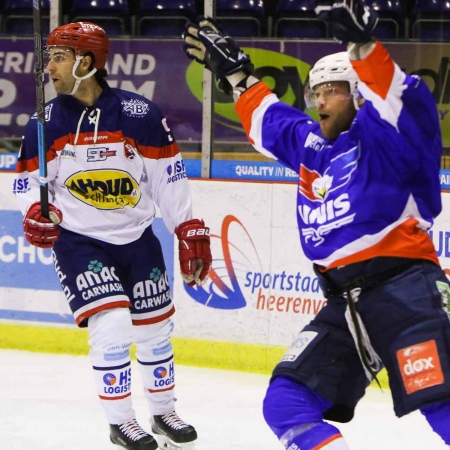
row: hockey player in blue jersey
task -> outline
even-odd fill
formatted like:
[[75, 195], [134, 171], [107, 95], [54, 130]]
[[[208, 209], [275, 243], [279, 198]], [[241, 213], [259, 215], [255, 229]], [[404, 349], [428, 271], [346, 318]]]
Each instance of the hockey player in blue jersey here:
[[[152, 231], [152, 223], [158, 206], [167, 229], [178, 236], [181, 273], [184, 281], [191, 286], [206, 283], [211, 262], [209, 230], [201, 220], [193, 219], [190, 191], [179, 149], [165, 118], [155, 104], [142, 96], [123, 90], [110, 88], [105, 80], [109, 41], [105, 31], [95, 23], [79, 22], [60, 26], [50, 33], [46, 47], [47, 69], [58, 97], [46, 104], [46, 150], [48, 165], [49, 219], [41, 215], [36, 114], [26, 126], [17, 167], [16, 195], [24, 216], [23, 225], [27, 242], [38, 247], [53, 248], [55, 269], [78, 326], [88, 328], [91, 361], [98, 394], [110, 426], [110, 441], [129, 450], [156, 450], [159, 442], [164, 449], [192, 449], [197, 436], [195, 428], [184, 422], [175, 411], [175, 377], [173, 352], [171, 341], [174, 307], [160, 242]], [[131, 371], [130, 348], [133, 341], [136, 345], [136, 355], [151, 416], [151, 427], [157, 441], [137, 423], [131, 400]], [[80, 438], [80, 445], [86, 449], [91, 447]]]
[[310, 71], [305, 100], [310, 108], [317, 108], [319, 120], [315, 123], [308, 115], [281, 102], [268, 87], [254, 76], [252, 63], [231, 37], [224, 35], [212, 19], [202, 17], [195, 23], [188, 23], [184, 34], [185, 52], [215, 74], [220, 89], [233, 94], [236, 108], [247, 136], [256, 150], [279, 161], [298, 173], [297, 216], [302, 250], [311, 261], [328, 303], [301, 332], [275, 368], [263, 404], [264, 418], [285, 448], [291, 450], [346, 450], [348, 446], [338, 428], [328, 421], [348, 422], [368, 386], [383, 367], [387, 370], [396, 415], [400, 417], [418, 409], [446, 444], [450, 444], [450, 324], [447, 308], [450, 290], [448, 281], [440, 265], [428, 231], [441, 210], [439, 175], [442, 148], [440, 128], [435, 101], [424, 82], [401, 71], [382, 44], [371, 37], [377, 22], [376, 14], [361, 0], [319, 1], [316, 10], [319, 18], [327, 22], [335, 39], [348, 46], [343, 51], [320, 59]]

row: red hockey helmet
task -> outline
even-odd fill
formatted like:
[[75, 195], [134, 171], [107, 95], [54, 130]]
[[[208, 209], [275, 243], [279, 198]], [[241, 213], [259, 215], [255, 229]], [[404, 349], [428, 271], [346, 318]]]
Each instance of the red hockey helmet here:
[[106, 61], [110, 47], [109, 39], [105, 31], [99, 26], [93, 23], [87, 22], [77, 22], [60, 26], [54, 29], [49, 35], [47, 41], [47, 47], [54, 46], [64, 46], [72, 48], [76, 55], [81, 54], [85, 54], [92, 51], [95, 57], [95, 61], [94, 68], [101, 69], [105, 67]]

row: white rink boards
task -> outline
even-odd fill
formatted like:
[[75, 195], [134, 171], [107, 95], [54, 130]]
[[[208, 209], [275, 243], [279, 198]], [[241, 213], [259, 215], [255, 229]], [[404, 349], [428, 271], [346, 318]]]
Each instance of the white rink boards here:
[[[211, 281], [198, 292], [186, 291], [178, 271], [177, 245], [173, 237], [165, 231], [174, 252], [165, 258], [173, 268], [173, 289], [178, 315], [175, 336], [183, 338], [269, 346], [288, 346], [298, 332], [325, 304], [310, 263], [303, 255], [300, 246], [295, 214], [297, 185], [293, 184], [191, 180], [195, 217], [203, 218], [210, 228], [215, 284]], [[64, 296], [56, 284], [50, 289], [25, 287], [23, 273], [32, 273], [41, 278], [55, 279], [50, 252], [30, 247], [24, 240], [14, 198], [8, 193], [13, 174], [0, 175], [0, 214], [6, 219], [14, 217], [14, 223], [0, 239], [0, 260], [9, 274], [7, 287], [0, 284], [0, 312], [14, 310], [36, 313], [36, 320], [45, 322], [46, 312], [57, 316], [71, 316]], [[443, 193], [443, 211], [433, 227], [433, 238], [442, 266], [450, 272], [450, 194]]]

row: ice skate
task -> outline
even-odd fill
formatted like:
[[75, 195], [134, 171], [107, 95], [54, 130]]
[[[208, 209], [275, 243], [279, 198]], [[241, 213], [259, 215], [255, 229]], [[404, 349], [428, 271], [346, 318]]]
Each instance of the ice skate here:
[[135, 419], [130, 421], [120, 425], [110, 425], [110, 438], [111, 442], [124, 448], [131, 450], [158, 450], [158, 443], [153, 437], [142, 429]]
[[170, 450], [194, 450], [195, 446], [194, 442], [197, 438], [197, 433], [194, 427], [185, 423], [185, 422], [180, 419], [176, 412], [172, 412], [164, 415], [155, 415], [151, 420], [152, 426], [152, 430], [158, 442], [161, 449]]

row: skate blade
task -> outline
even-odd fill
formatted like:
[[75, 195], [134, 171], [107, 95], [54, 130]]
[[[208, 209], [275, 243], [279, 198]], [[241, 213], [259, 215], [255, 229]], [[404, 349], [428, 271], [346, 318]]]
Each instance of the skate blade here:
[[195, 450], [195, 444], [194, 442], [184, 443], [175, 443], [165, 436], [153, 434], [154, 437], [157, 441], [160, 449], [167, 450]]

